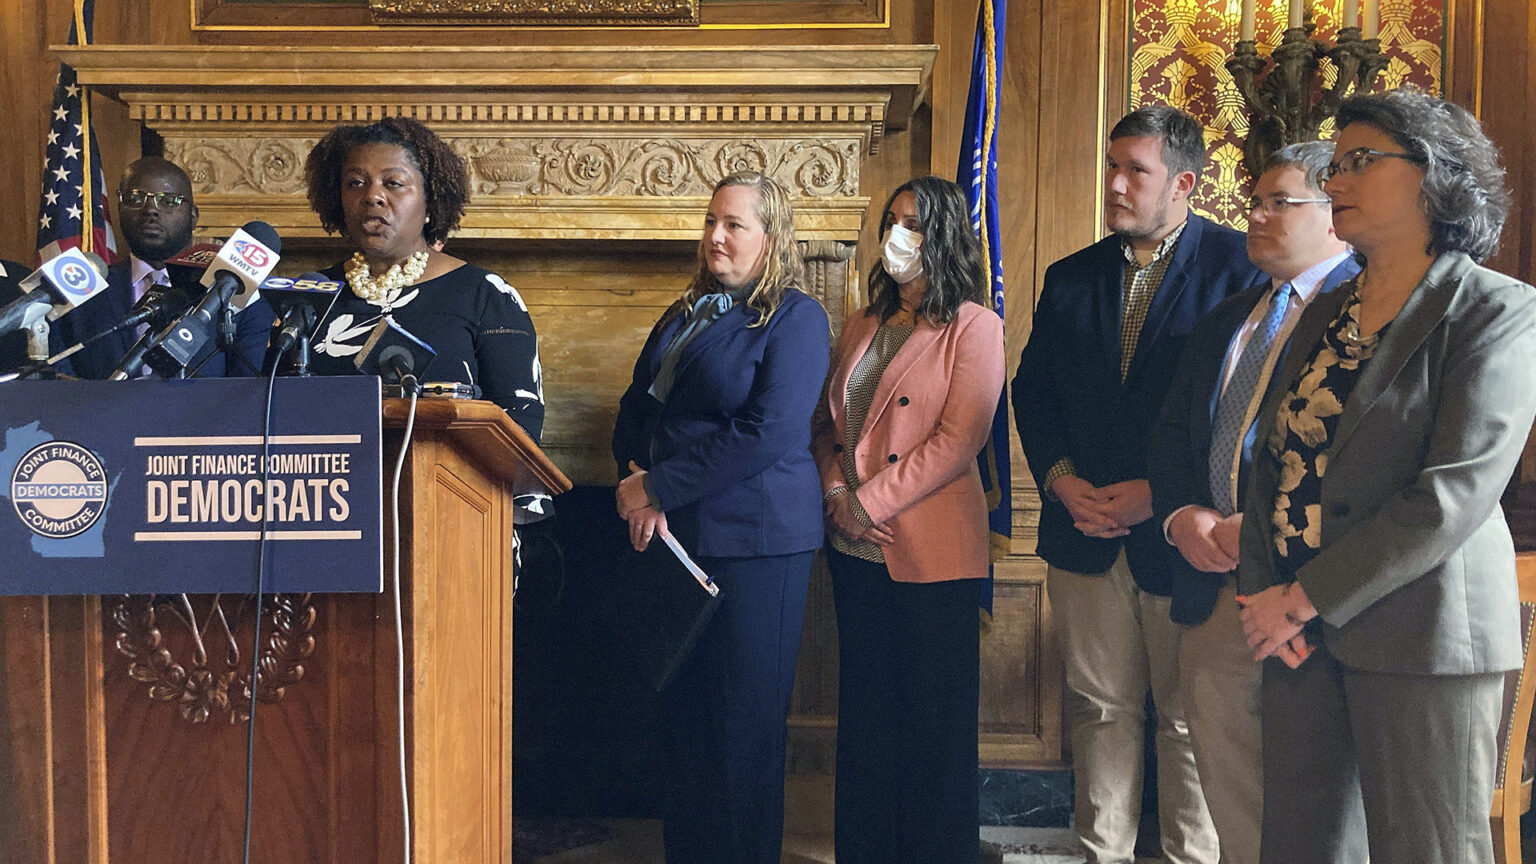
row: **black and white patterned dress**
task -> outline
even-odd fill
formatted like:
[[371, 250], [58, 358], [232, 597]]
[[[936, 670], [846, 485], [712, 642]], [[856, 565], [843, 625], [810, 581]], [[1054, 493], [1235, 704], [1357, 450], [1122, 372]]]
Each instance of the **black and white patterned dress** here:
[[1295, 581], [1297, 571], [1320, 551], [1322, 526], [1321, 485], [1327, 469], [1327, 453], [1344, 407], [1387, 327], [1364, 339], [1358, 337], [1358, 297], [1352, 296], [1315, 346], [1299, 379], [1293, 383], [1279, 407], [1266, 449], [1278, 468], [1277, 491], [1271, 514], [1276, 570], [1285, 582]]
[[[467, 263], [447, 273], [406, 288], [393, 302], [382, 306], [360, 299], [348, 286], [316, 330], [311, 367], [315, 374], [355, 374], [354, 360], [375, 324], [386, 314], [393, 315], [398, 324], [438, 352], [421, 380], [479, 384], [484, 398], [501, 406], [536, 442], [541, 438], [544, 409], [542, 374], [535, 330], [525, 302], [514, 288], [496, 274]], [[345, 282], [340, 263], [324, 272], [327, 277]]]

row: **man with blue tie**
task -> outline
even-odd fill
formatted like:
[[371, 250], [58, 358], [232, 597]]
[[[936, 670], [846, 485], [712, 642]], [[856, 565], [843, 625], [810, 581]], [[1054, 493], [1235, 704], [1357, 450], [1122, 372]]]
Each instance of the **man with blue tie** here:
[[1158, 803], [1163, 860], [1169, 864], [1217, 864], [1217, 839], [1201, 793], [1179, 695], [1177, 660], [1179, 631], [1169, 618], [1169, 596], [1179, 555], [1164, 540], [1153, 516], [1145, 439], [1159, 412], [1187, 334], [1206, 311], [1262, 278], [1246, 258], [1243, 235], [1190, 212], [1189, 199], [1205, 160], [1203, 129], [1198, 120], [1172, 108], [1151, 105], [1131, 113], [1114, 125], [1106, 154], [1104, 212], [1110, 236], [1051, 265], [1046, 272], [1030, 335], [1013, 382], [1013, 407], [1021, 443], [1042, 498], [1037, 552], [1048, 564], [1046, 586], [1066, 668], [1075, 787], [1074, 826], [1092, 864], [1131, 864], [1140, 816], [1146, 695], [1150, 686], [1157, 711]]
[[1354, 276], [1361, 268], [1333, 231], [1329, 200], [1320, 187], [1334, 148], [1328, 141], [1287, 146], [1271, 156], [1249, 199], [1248, 257], [1270, 279], [1219, 304], [1191, 333], [1150, 443], [1148, 468], [1155, 520], [1183, 560], [1173, 583], [1171, 619], [1181, 625], [1179, 680], [1200, 782], [1219, 839], [1223, 864], [1258, 864], [1262, 793], [1259, 700], [1261, 669], [1249, 650], [1234, 597], [1242, 498], [1256, 432], [1271, 420], [1256, 416], [1274, 372], [1283, 358], [1290, 333], [1308, 303]]

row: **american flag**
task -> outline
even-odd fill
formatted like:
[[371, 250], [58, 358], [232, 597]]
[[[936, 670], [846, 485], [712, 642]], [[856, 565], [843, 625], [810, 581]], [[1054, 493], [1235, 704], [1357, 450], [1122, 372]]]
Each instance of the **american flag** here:
[[[97, 254], [110, 264], [116, 259], [116, 247], [108, 216], [106, 184], [99, 156], [100, 152], [90, 122], [88, 93], [79, 85], [75, 69], [61, 62], [54, 92], [38, 218], [37, 246], [38, 264], [73, 246]], [[67, 45], [90, 44], [94, 0], [76, 0]], [[90, 178], [89, 188], [84, 180]]]
[[[1002, 317], [1004, 299], [998, 207], [997, 123], [1002, 69], [1004, 30], [1007, 0], [980, 0], [969, 91], [956, 180], [966, 193], [971, 209], [972, 224], [981, 243], [992, 308]], [[1011, 541], [1011, 478], [1009, 450], [1009, 403], [1006, 384], [994, 416], [991, 436], [977, 459], [987, 499], [993, 561], [1007, 555]], [[992, 600], [992, 586], [990, 578], [983, 587], [981, 606], [990, 615]]]

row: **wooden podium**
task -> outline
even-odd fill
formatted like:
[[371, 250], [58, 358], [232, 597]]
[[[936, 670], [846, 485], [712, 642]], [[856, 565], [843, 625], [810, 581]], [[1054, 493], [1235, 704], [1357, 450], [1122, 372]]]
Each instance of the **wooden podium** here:
[[[199, 724], [182, 716], [188, 700], [154, 701], [145, 682], [132, 680], [116, 644], [118, 597], [9, 597], [0, 601], [0, 859], [9, 864], [239, 863], [242, 842], [246, 725], [216, 711]], [[571, 483], [497, 406], [484, 402], [421, 400], [401, 487], [401, 567], [407, 674], [405, 709], [414, 860], [423, 864], [505, 864], [511, 860], [513, 495], [531, 491], [564, 492]], [[386, 559], [386, 593], [379, 595], [311, 595], [313, 651], [279, 702], [257, 707], [253, 862], [399, 863], [402, 840], [397, 748], [395, 638]], [[400, 447], [408, 403], [391, 399], [384, 403], [386, 485]], [[157, 624], [171, 659], [190, 678], [192, 636], [167, 616]], [[237, 626], [239, 651], [247, 657], [251, 631]]]

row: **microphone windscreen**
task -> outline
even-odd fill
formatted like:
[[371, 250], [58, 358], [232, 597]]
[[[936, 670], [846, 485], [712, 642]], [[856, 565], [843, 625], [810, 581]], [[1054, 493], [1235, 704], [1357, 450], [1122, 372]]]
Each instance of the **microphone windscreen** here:
[[275, 255], [281, 255], [281, 240], [275, 229], [266, 222], [259, 220], [252, 220], [244, 225], [241, 229], [270, 250]]
[[191, 246], [166, 262], [168, 264], [205, 270], [216, 261], [221, 246], [213, 243], [199, 243]]

